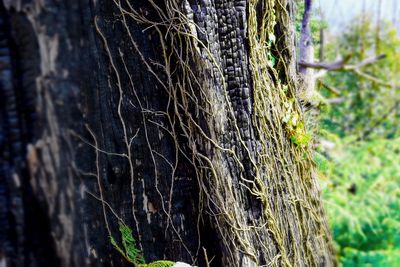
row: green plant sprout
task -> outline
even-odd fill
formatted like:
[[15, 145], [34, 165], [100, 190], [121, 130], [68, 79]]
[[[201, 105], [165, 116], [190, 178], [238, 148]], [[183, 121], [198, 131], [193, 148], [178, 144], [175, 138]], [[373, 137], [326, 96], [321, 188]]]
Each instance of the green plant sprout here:
[[306, 132], [303, 121], [301, 121], [300, 115], [292, 109], [293, 102], [292, 101], [288, 103], [285, 103], [285, 108], [286, 106], [287, 110], [282, 120], [285, 126], [285, 129], [289, 135], [289, 137], [292, 143], [298, 146], [302, 147], [306, 146], [309, 142], [311, 138], [310, 134]]
[[165, 260], [155, 261], [147, 264], [144, 258], [142, 252], [138, 248], [136, 244], [136, 240], [134, 238], [132, 234], [132, 230], [128, 226], [121, 221], [119, 224], [119, 229], [121, 236], [122, 243], [122, 247], [118, 244], [113, 236], [110, 236], [110, 241], [113, 246], [127, 261], [131, 263], [136, 267], [171, 267], [176, 263], [171, 261]]

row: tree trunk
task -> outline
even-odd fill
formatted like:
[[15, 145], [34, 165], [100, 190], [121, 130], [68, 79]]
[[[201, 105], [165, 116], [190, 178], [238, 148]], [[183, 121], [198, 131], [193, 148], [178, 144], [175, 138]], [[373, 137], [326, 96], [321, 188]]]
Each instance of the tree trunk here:
[[0, 137], [0, 217], [1, 259], [11, 266], [128, 266], [130, 258], [113, 247], [111, 240], [122, 244], [117, 225], [124, 224], [132, 229], [136, 244], [147, 262], [165, 259], [204, 266], [334, 266], [335, 262], [331, 239], [319, 195], [309, 139], [302, 122], [303, 115], [296, 98], [297, 76], [295, 63], [292, 1], [192, 0], [153, 1], [149, 0], [2, 0], [0, 27], [0, 80], [1, 84]]

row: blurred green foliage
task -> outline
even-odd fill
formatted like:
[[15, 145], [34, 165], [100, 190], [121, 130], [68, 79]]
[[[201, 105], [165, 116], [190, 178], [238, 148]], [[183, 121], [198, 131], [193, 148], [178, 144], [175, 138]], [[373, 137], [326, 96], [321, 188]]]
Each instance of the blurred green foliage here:
[[[354, 135], [361, 139], [376, 137], [392, 138], [399, 134], [400, 110], [400, 83], [398, 78], [400, 74], [400, 41], [395, 29], [387, 25], [382, 25], [378, 38], [375, 27], [366, 19], [362, 24], [354, 22], [344, 31], [342, 36], [337, 37], [326, 46], [327, 61], [333, 61], [339, 54], [343, 57], [350, 56], [349, 65], [356, 65], [366, 59], [375, 55], [386, 54], [385, 58], [373, 64], [361, 68], [362, 72], [393, 86], [384, 85], [373, 80], [367, 79], [352, 71], [329, 72], [319, 85], [322, 95], [326, 98], [340, 98], [341, 102], [336, 104], [327, 112], [323, 113], [321, 119], [322, 127], [341, 136]], [[330, 90], [324, 85], [335, 88], [337, 93]]]
[[[399, 84], [400, 70], [400, 41], [395, 30], [386, 25], [382, 25], [378, 37], [375, 27], [365, 19], [363, 23], [355, 22], [346, 29], [341, 36], [332, 39], [326, 48], [327, 61], [332, 61], [339, 55], [352, 57], [348, 63], [354, 65], [371, 56], [383, 53], [387, 57], [374, 64], [363, 67], [361, 71], [385, 83], [373, 81], [351, 71], [330, 72], [320, 83], [320, 91], [326, 99], [340, 98], [341, 102], [333, 104], [321, 112], [321, 128], [319, 132], [319, 146], [314, 156], [320, 175], [323, 188], [323, 198], [342, 266], [400, 266], [400, 109], [400, 89], [386, 84]], [[336, 89], [330, 90], [323, 86], [324, 84]]]
[[392, 140], [383, 139], [349, 145], [350, 140], [338, 138], [334, 139], [330, 141], [334, 146], [328, 152], [321, 147], [314, 157], [323, 178], [323, 191], [326, 208], [341, 261], [346, 266], [365, 266], [368, 262], [372, 266], [397, 266], [400, 262], [400, 167], [399, 163], [400, 157], [400, 138]]

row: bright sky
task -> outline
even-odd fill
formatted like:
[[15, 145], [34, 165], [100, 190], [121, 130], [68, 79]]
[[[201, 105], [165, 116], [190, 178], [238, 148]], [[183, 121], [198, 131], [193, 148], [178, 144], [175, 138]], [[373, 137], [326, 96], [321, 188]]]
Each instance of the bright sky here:
[[328, 22], [332, 33], [334, 34], [339, 32], [341, 28], [346, 27], [350, 21], [358, 15], [362, 13], [363, 7], [364, 6], [367, 13], [372, 14], [376, 19], [379, 2], [381, 1], [381, 17], [388, 21], [391, 21], [395, 23], [398, 30], [400, 30], [400, 0], [313, 0], [314, 9], [321, 7], [321, 9], [325, 18]]

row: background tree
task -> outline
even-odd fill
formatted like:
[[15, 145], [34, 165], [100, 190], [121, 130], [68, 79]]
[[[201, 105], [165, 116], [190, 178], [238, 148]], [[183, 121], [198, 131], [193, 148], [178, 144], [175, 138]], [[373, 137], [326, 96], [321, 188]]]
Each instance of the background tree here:
[[302, 120], [303, 115], [296, 97], [298, 90], [295, 55], [292, 1], [151, 1], [83, 1], [3, 1], [1, 8], [2, 27], [1, 124], [2, 129], [1, 180], [1, 216], [4, 259], [13, 265], [45, 266], [125, 265], [128, 261], [135, 265], [165, 259], [212, 266], [330, 266], [335, 264], [330, 235], [320, 200], [310, 148], [310, 141]]
[[[400, 70], [398, 62], [400, 55], [398, 51], [400, 45], [396, 30], [386, 23], [381, 23], [378, 49], [375, 29], [368, 20], [362, 20], [362, 24], [355, 21], [344, 31], [343, 35], [337, 38], [335, 43], [330, 43], [327, 47], [327, 55], [332, 58], [339, 54], [348, 54], [352, 56], [347, 65], [356, 65], [376, 53], [385, 55], [385, 59], [375, 62], [356, 71], [347, 71], [343, 69], [339, 72], [331, 72], [322, 79], [323, 83], [321, 87], [322, 93], [326, 98], [337, 98], [341, 99], [331, 110], [322, 117], [322, 124], [341, 136], [350, 135], [357, 135], [361, 139], [365, 139], [373, 135], [381, 135], [394, 138], [399, 130], [398, 121], [400, 117], [399, 111], [400, 97], [398, 93], [400, 87], [397, 80]], [[324, 85], [326, 85], [334, 90], [327, 89]], [[352, 110], [351, 114], [347, 110]]]
[[[326, 108], [321, 109], [321, 121], [317, 151], [314, 155], [323, 187], [323, 197], [327, 208], [329, 221], [341, 263], [345, 266], [396, 266], [400, 261], [400, 236], [397, 230], [400, 224], [400, 205], [399, 190], [400, 180], [398, 159], [399, 155], [399, 89], [398, 85], [399, 65], [399, 39], [395, 28], [384, 20], [378, 21], [376, 25], [372, 25], [365, 10], [361, 17], [354, 20], [341, 32], [327, 39], [325, 54], [329, 63], [319, 64], [319, 68], [330, 66], [331, 70], [325, 68], [326, 75], [319, 78], [317, 88], [325, 98]], [[346, 61], [335, 59], [338, 55], [348, 55]]]

